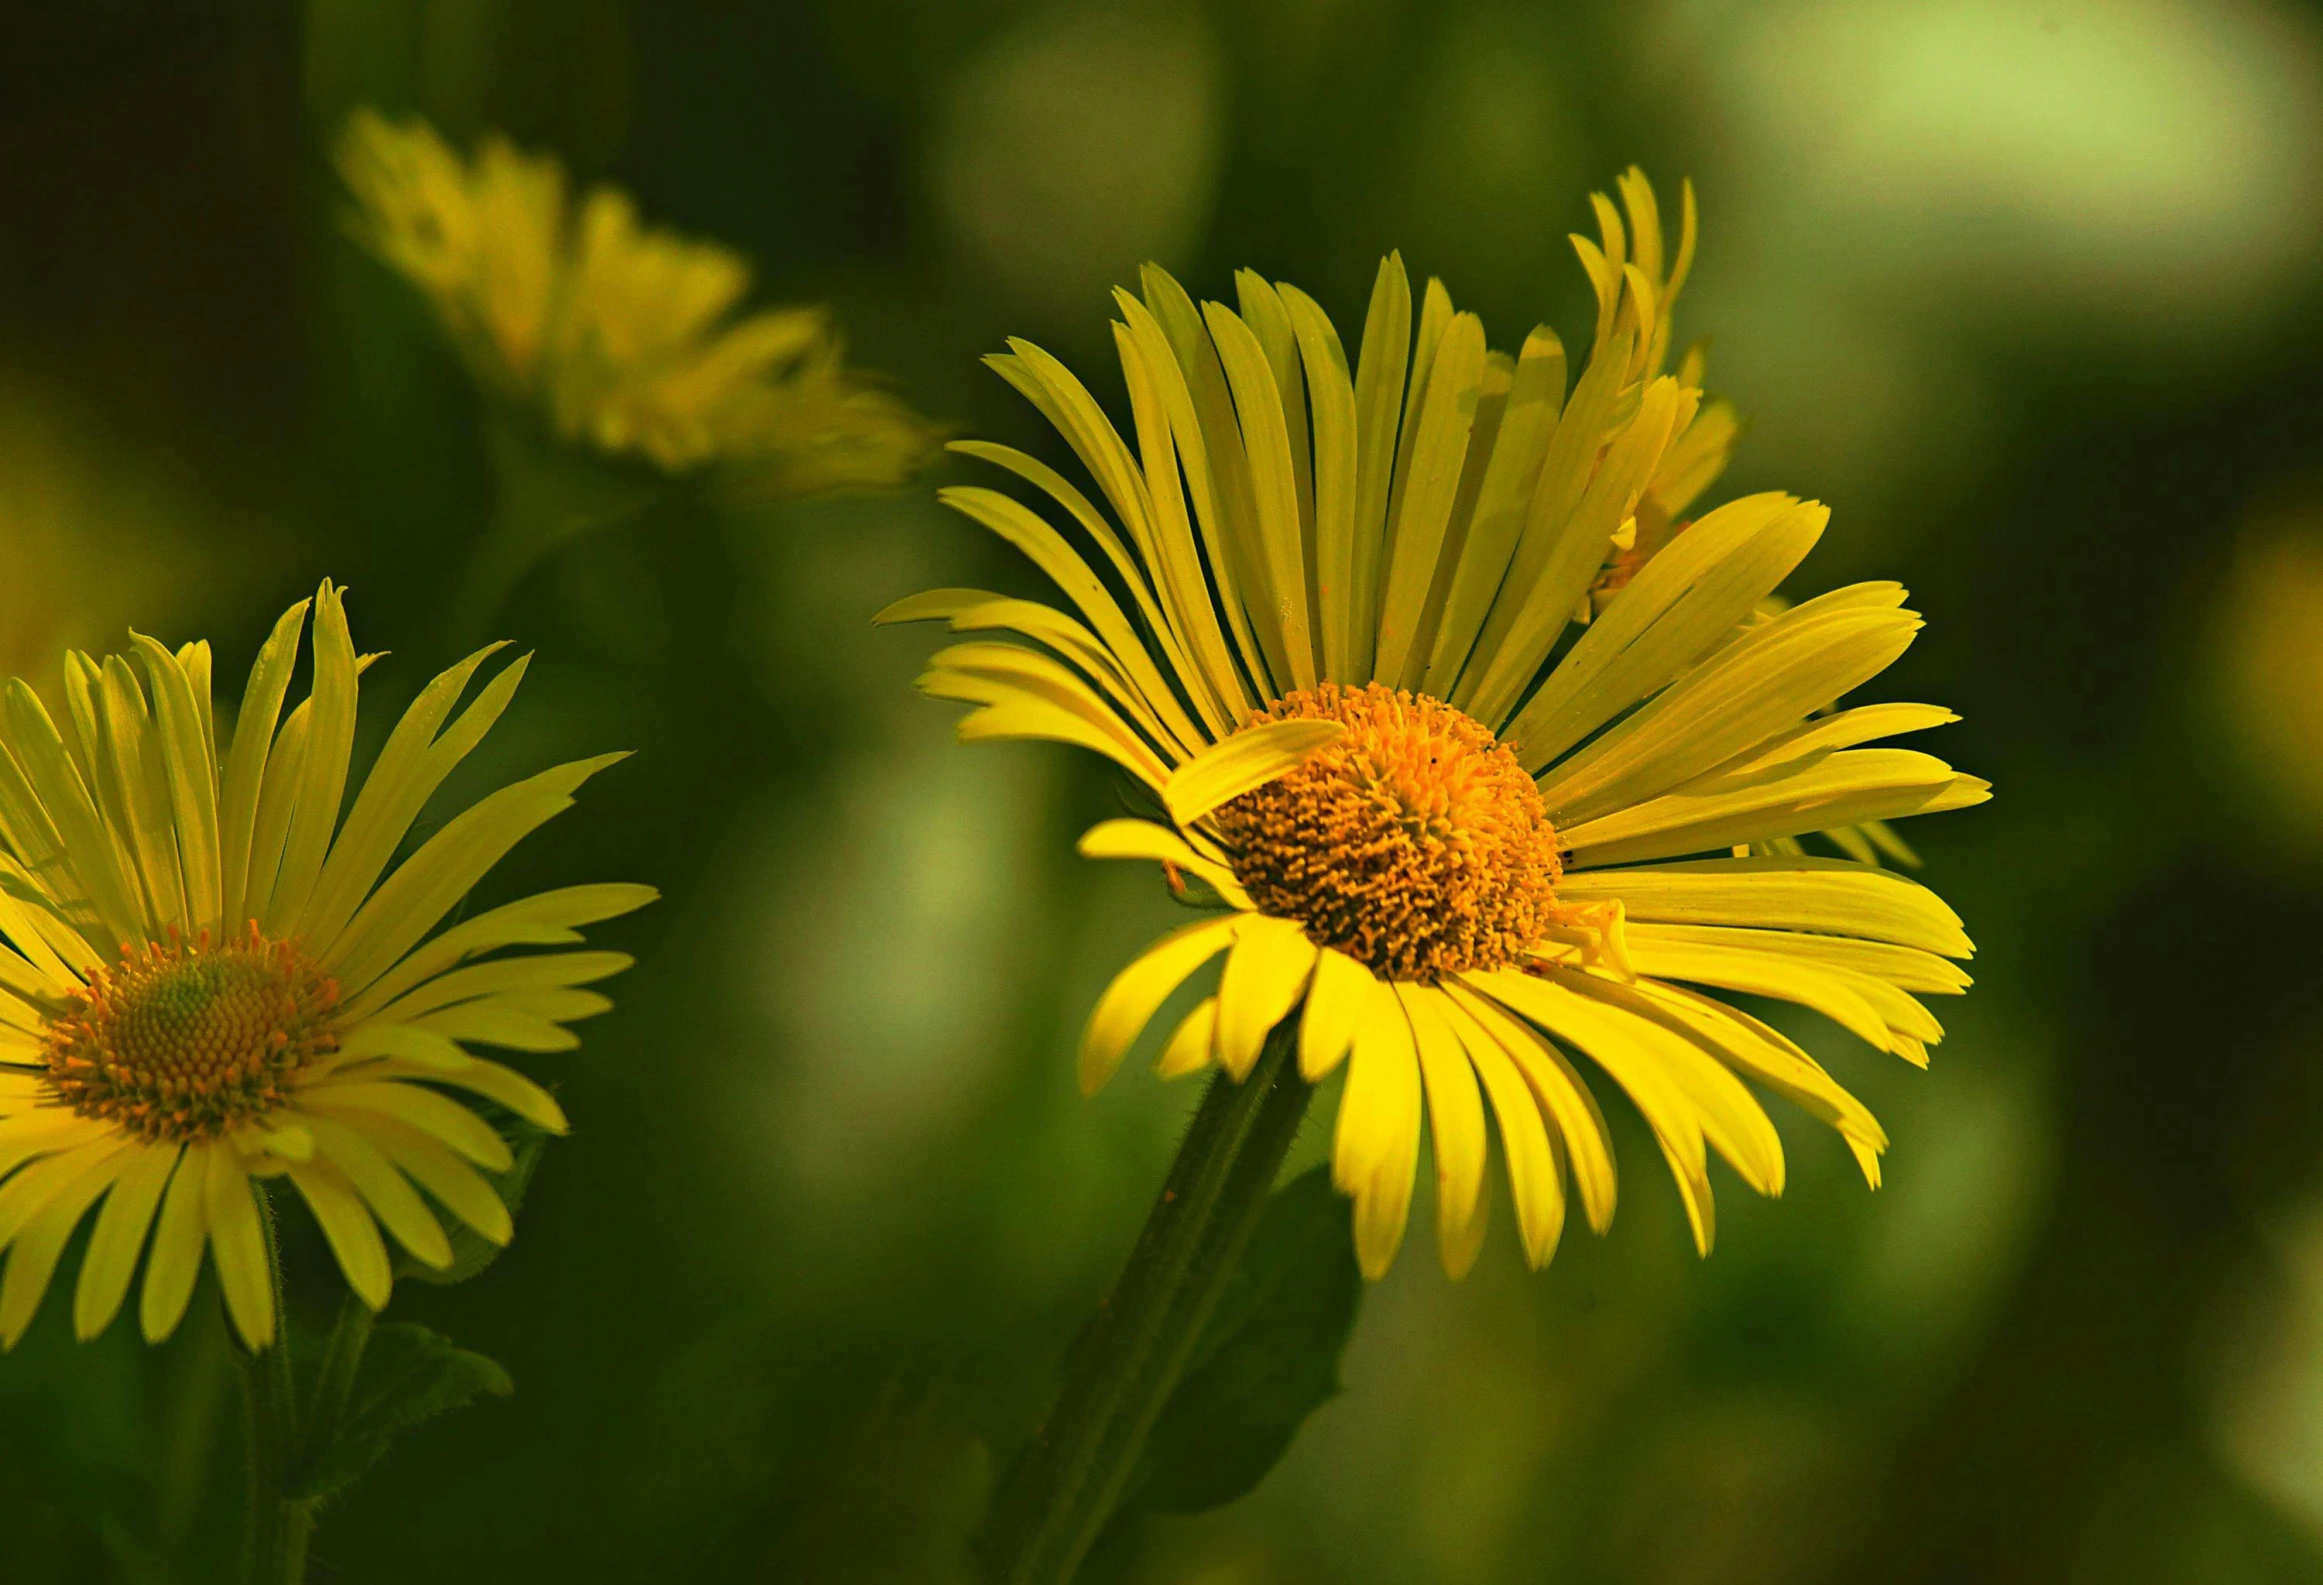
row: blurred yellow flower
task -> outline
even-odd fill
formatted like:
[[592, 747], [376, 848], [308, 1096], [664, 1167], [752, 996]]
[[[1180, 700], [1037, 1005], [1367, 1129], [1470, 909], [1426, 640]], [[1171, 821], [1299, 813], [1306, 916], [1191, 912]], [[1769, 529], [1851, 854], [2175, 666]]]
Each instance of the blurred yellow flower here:
[[1111, 516], [1043, 462], [1001, 445], [957, 443], [1045, 492], [1098, 548], [1095, 567], [1043, 517], [1005, 493], [961, 486], [943, 498], [1029, 555], [1079, 612], [958, 588], [909, 597], [880, 615], [1031, 640], [962, 642], [935, 655], [921, 687], [972, 706], [959, 737], [1063, 740], [1107, 756], [1143, 786], [1155, 818], [1108, 820], [1082, 838], [1085, 855], [1161, 862], [1174, 889], [1224, 908], [1163, 939], [1102, 994], [1080, 1048], [1083, 1087], [1094, 1091], [1179, 986], [1223, 954], [1223, 977], [1163, 1043], [1159, 1072], [1249, 1074], [1274, 1026], [1295, 1018], [1301, 1072], [1314, 1081], [1347, 1063], [1333, 1152], [1365, 1273], [1383, 1274], [1405, 1234], [1423, 1121], [1433, 1125], [1439, 1246], [1447, 1271], [1464, 1273], [1483, 1239], [1488, 1109], [1496, 1117], [1527, 1257], [1543, 1264], [1561, 1237], [1568, 1175], [1594, 1228], [1615, 1208], [1611, 1136], [1567, 1046], [1585, 1054], [1633, 1100], [1663, 1146], [1702, 1251], [1714, 1238], [1708, 1150], [1765, 1194], [1784, 1185], [1783, 1148], [1747, 1079], [1834, 1125], [1874, 1184], [1887, 1137], [1869, 1111], [1787, 1036], [1697, 987], [1795, 1001], [1915, 1064], [1942, 1032], [1915, 994], [1959, 992], [1971, 947], [1956, 916], [1927, 889], [1869, 864], [1800, 854], [1798, 834], [1983, 802], [1988, 786], [1923, 752], [1862, 744], [1955, 720], [1947, 709], [1901, 703], [1830, 709], [1903, 653], [1921, 624], [1895, 583], [1856, 584], [1777, 612], [1761, 607], [1819, 539], [1827, 510], [1778, 493], [1736, 499], [1671, 532], [1722, 465], [1735, 425], [1698, 387], [1698, 359], [1667, 375], [1671, 310], [1695, 250], [1691, 189], [1673, 255], [1649, 185], [1634, 169], [1598, 208], [1602, 240], [1574, 239], [1599, 300], [1594, 340], [1569, 393], [1565, 347], [1540, 327], [1511, 359], [1431, 280], [1416, 314], [1400, 260], [1384, 261], [1354, 363], [1322, 310], [1297, 288], [1239, 274], [1239, 309], [1196, 303], [1154, 266], [1113, 327], [1134, 420], [1134, 450], [1067, 368], [1021, 339], [988, 361], [1056, 427], [1097, 484]]
[[2214, 668], [2224, 723], [2232, 735], [2237, 758], [2256, 782], [2284, 834], [2310, 842], [2323, 833], [2323, 515], [2310, 510], [2279, 512], [2251, 526], [2238, 550], [2213, 623]]
[[134, 660], [68, 655], [63, 729], [22, 680], [10, 683], [0, 718], [0, 1080], [0, 1342], [12, 1347], [32, 1319], [72, 1233], [100, 1202], [73, 1303], [77, 1334], [93, 1338], [113, 1320], [143, 1259], [142, 1332], [157, 1342], [178, 1324], [207, 1248], [237, 1332], [255, 1350], [276, 1336], [269, 1242], [251, 1180], [286, 1176], [311, 1209], [354, 1292], [374, 1310], [386, 1304], [393, 1275], [382, 1227], [419, 1263], [441, 1269], [454, 1252], [427, 1196], [491, 1242], [507, 1242], [511, 1217], [485, 1176], [512, 1164], [503, 1136], [450, 1092], [480, 1096], [545, 1131], [566, 1127], [556, 1100], [513, 1068], [468, 1054], [462, 1042], [535, 1052], [576, 1046], [565, 1024], [611, 1005], [584, 985], [629, 966], [621, 953], [557, 951], [469, 962], [500, 947], [574, 944], [577, 927], [642, 906], [654, 893], [638, 885], [584, 885], [528, 897], [429, 934], [509, 848], [571, 803], [575, 788], [619, 754], [565, 764], [490, 794], [390, 867], [419, 811], [507, 707], [526, 664], [500, 669], [455, 717], [454, 708], [494, 645], [439, 675], [403, 716], [341, 820], [361, 672], [338, 591], [326, 582], [315, 601], [311, 696], [283, 716], [308, 604], [287, 611], [260, 652], [232, 729], [222, 734], [212, 706], [208, 645], [170, 649], [135, 636]]
[[821, 308], [787, 307], [734, 315], [752, 283], [748, 264], [730, 249], [641, 224], [629, 196], [603, 185], [572, 199], [560, 164], [489, 134], [466, 162], [428, 125], [359, 111], [340, 142], [339, 165], [359, 207], [353, 225], [363, 243], [422, 290], [475, 378], [495, 396], [540, 416], [558, 438], [680, 473], [715, 462], [746, 468], [764, 485], [790, 493], [900, 483], [931, 454], [935, 432], [900, 400], [848, 365], [829, 317]]

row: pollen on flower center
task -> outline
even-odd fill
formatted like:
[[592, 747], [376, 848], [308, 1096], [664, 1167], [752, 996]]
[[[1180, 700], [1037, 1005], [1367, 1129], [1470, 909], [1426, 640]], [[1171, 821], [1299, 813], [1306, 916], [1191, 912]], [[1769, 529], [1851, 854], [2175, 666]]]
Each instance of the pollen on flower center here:
[[338, 1046], [331, 1019], [338, 1002], [337, 984], [291, 942], [268, 940], [253, 923], [245, 937], [227, 946], [177, 941], [124, 950], [120, 962], [98, 966], [45, 1026], [43, 1048], [53, 1092], [83, 1116], [109, 1121], [149, 1142], [209, 1140], [276, 1108], [285, 1100], [284, 1081], [304, 1063]]
[[1561, 871], [1556, 839], [1537, 788], [1510, 751], [1479, 723], [1443, 702], [1373, 683], [1356, 688], [1328, 683], [1287, 695], [1252, 721], [1313, 718], [1342, 721], [1348, 734], [1277, 779], [1220, 807], [1214, 814], [1238, 879], [1261, 912], [1298, 921], [1317, 944], [1341, 951], [1390, 979], [1431, 982], [1459, 972], [1505, 966], [1538, 941], [1559, 912], [1554, 890]]

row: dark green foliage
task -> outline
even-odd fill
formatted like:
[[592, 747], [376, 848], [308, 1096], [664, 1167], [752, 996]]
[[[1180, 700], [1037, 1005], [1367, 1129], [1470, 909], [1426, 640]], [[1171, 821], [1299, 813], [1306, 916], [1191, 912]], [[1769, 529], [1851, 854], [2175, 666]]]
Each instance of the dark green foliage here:
[[359, 1479], [383, 1457], [397, 1436], [417, 1425], [464, 1407], [482, 1396], [508, 1397], [515, 1387], [506, 1370], [487, 1356], [458, 1347], [426, 1327], [392, 1322], [374, 1329], [345, 1418], [328, 1446], [318, 1449], [289, 1494], [302, 1500], [325, 1497]]
[[1195, 1512], [1229, 1503], [1249, 1492], [1282, 1457], [1305, 1419], [1340, 1391], [1339, 1362], [1361, 1305], [1362, 1281], [1353, 1253], [1348, 1201], [1332, 1188], [1327, 1168], [1317, 1167], [1275, 1192], [1206, 1331], [1203, 1344], [1156, 1425], [1119, 1511]]

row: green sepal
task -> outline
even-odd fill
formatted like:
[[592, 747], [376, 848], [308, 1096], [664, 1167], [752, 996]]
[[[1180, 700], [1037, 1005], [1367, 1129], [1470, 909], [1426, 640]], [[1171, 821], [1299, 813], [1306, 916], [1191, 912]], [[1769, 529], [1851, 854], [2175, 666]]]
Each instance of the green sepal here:
[[1353, 1252], [1350, 1203], [1332, 1188], [1328, 1167], [1318, 1167], [1274, 1191], [1206, 1328], [1197, 1353], [1159, 1416], [1115, 1513], [1117, 1522], [1138, 1512], [1192, 1513], [1229, 1503], [1251, 1491], [1286, 1452], [1304, 1420], [1341, 1391], [1340, 1360], [1356, 1319], [1364, 1286]]
[[413, 1427], [463, 1407], [484, 1396], [508, 1397], [515, 1389], [507, 1370], [485, 1355], [459, 1347], [426, 1327], [390, 1322], [373, 1329], [348, 1410], [328, 1445], [317, 1450], [284, 1495], [303, 1502], [325, 1497], [362, 1477], [383, 1457], [396, 1438]]

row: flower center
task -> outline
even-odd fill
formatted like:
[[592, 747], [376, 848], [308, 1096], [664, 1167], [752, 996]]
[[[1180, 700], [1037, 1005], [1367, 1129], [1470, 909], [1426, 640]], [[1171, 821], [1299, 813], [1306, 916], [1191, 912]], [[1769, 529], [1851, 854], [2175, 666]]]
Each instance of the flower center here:
[[1213, 816], [1231, 852], [1233, 872], [1262, 912], [1299, 921], [1316, 944], [1340, 950], [1391, 980], [1426, 981], [1515, 962], [1559, 916], [1554, 887], [1562, 870], [1556, 840], [1536, 786], [1508, 748], [1475, 720], [1435, 699], [1371, 684], [1356, 688], [1327, 683], [1289, 694], [1251, 722], [1296, 718], [1337, 719], [1348, 733], [1283, 776], [1220, 807]]
[[98, 966], [44, 1029], [44, 1053], [54, 1093], [83, 1116], [108, 1120], [148, 1141], [210, 1140], [272, 1110], [284, 1101], [283, 1081], [304, 1063], [338, 1045], [330, 1020], [338, 1001], [337, 984], [291, 942], [267, 940], [253, 923], [242, 942], [213, 948], [206, 934], [191, 947], [178, 940], [124, 951], [120, 963]]

